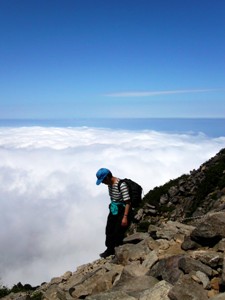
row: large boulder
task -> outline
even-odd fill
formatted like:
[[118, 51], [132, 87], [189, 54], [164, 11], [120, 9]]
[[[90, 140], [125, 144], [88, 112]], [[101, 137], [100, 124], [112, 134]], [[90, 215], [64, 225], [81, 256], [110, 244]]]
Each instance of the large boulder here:
[[204, 289], [203, 286], [197, 283], [192, 279], [190, 275], [185, 275], [180, 277], [178, 281], [170, 290], [168, 294], [168, 295], [171, 300], [184, 300], [188, 299], [195, 300], [207, 300], [208, 298], [207, 293]]
[[205, 218], [191, 233], [191, 239], [201, 245], [206, 246], [212, 247], [218, 243], [222, 238], [225, 238], [225, 212], [218, 212], [220, 213], [215, 213]]
[[155, 277], [159, 279], [163, 279], [172, 284], [176, 283], [179, 278], [183, 273], [179, 268], [179, 263], [180, 259], [184, 256], [180, 255], [176, 255], [163, 259], [162, 259], [155, 264], [148, 273], [148, 275]]
[[162, 280], [153, 287], [153, 288], [146, 290], [140, 295], [139, 300], [148, 300], [152, 299], [155, 300], [169, 300], [168, 294], [172, 286], [171, 284], [163, 280]]
[[134, 261], [144, 261], [146, 257], [150, 252], [150, 250], [148, 246], [144, 243], [141, 243], [141, 242], [137, 244], [125, 244], [121, 246], [115, 248], [115, 252], [118, 263], [125, 265], [130, 263]]
[[200, 271], [204, 273], [208, 276], [212, 276], [213, 274], [213, 269], [210, 267], [202, 263], [201, 262], [191, 258], [187, 256], [184, 256], [179, 260], [178, 265], [179, 269], [180, 269], [186, 274], [190, 273], [193, 271]]
[[122, 291], [132, 296], [137, 297], [139, 296], [140, 292], [142, 292], [150, 288], [151, 288], [159, 282], [157, 279], [151, 276], [143, 275], [145, 276], [133, 277], [126, 273], [123, 273], [121, 276], [119, 281], [115, 284], [111, 290], [114, 291]]

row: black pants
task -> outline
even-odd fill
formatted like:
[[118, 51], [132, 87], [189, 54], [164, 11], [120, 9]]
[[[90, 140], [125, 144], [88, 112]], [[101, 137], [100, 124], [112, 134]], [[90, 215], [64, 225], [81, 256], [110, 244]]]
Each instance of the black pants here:
[[110, 212], [108, 216], [106, 228], [106, 242], [105, 242], [107, 249], [111, 252], [113, 252], [115, 247], [116, 247], [123, 244], [123, 238], [124, 240], [126, 230], [127, 230], [130, 223], [129, 221], [130, 219], [128, 215], [128, 226], [123, 226], [121, 225], [124, 214], [124, 207], [120, 207], [117, 215], [114, 215]]

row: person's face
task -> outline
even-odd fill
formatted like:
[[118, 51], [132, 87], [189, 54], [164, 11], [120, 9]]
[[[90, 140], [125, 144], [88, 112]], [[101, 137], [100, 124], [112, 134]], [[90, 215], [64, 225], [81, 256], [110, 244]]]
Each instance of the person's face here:
[[111, 182], [109, 177], [108, 176], [101, 182], [107, 185], [111, 184], [109, 183]]

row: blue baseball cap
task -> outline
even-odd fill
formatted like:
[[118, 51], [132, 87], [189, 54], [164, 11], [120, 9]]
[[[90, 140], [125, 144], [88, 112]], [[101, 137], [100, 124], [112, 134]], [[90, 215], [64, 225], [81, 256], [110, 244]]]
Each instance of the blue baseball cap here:
[[105, 178], [110, 172], [111, 174], [110, 170], [109, 170], [105, 168], [102, 168], [98, 170], [96, 174], [97, 179], [96, 184], [97, 185], [101, 184]]

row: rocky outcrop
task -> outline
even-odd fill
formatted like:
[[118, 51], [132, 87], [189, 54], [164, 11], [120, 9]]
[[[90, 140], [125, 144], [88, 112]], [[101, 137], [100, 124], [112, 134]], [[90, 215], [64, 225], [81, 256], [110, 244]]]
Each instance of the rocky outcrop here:
[[[223, 149], [217, 156], [206, 163], [200, 169], [171, 182], [149, 194], [144, 201], [143, 206], [136, 213], [135, 221], [122, 246], [116, 248], [115, 256], [111, 256], [105, 259], [100, 259], [88, 264], [79, 267], [73, 272], [69, 271], [60, 277], [54, 278], [48, 283], [43, 284], [34, 291], [26, 291], [22, 293], [12, 293], [1, 299], [29, 300], [27, 299], [60, 300], [85, 299], [90, 300], [180, 300], [188, 299], [192, 300], [216, 300], [225, 299], [225, 212], [223, 203], [225, 195], [224, 162], [225, 151]], [[209, 183], [209, 174], [214, 174], [214, 188]], [[219, 173], [219, 177], [215, 173], [216, 169]], [[192, 202], [198, 200], [198, 205]], [[200, 199], [200, 190], [203, 195]], [[193, 212], [187, 216], [187, 212]], [[155, 199], [151, 198], [155, 194]]]
[[[225, 238], [221, 232], [223, 232], [219, 223], [225, 219], [225, 212], [207, 214], [205, 219], [196, 226], [191, 226], [177, 222], [169, 221], [163, 223], [158, 226], [154, 226], [150, 225], [146, 233], [137, 232], [124, 239], [124, 244], [116, 249], [115, 256], [111, 256], [105, 259], [100, 259], [88, 264], [81, 266], [74, 272], [67, 272], [63, 275], [53, 279], [48, 283], [42, 285], [32, 293], [16, 294], [10, 294], [2, 299], [15, 299], [19, 300], [38, 299], [51, 300], [55, 299], [62, 300], [82, 299], [93, 300], [115, 299], [138, 300], [158, 299], [163, 300], [173, 300], [190, 299], [203, 300], [210, 299], [214, 300], [219, 299], [225, 299], [224, 287], [225, 271], [224, 262]], [[198, 237], [198, 248], [183, 249], [183, 245], [187, 236], [191, 242], [193, 238], [196, 239], [196, 232]], [[205, 236], [212, 236], [212, 227], [214, 236], [220, 237], [216, 244], [210, 246], [205, 246]], [[38, 294], [40, 298], [36, 298]]]
[[217, 155], [205, 163], [197, 170], [191, 171], [189, 175], [184, 175], [174, 180], [170, 181], [161, 187], [157, 187], [152, 190], [145, 196], [143, 206], [136, 214], [136, 227], [134, 224], [132, 230], [146, 230], [146, 226], [150, 224], [158, 224], [163, 220], [170, 220], [190, 223], [195, 224], [195, 221], [209, 212], [214, 212], [224, 210], [225, 206], [225, 149], [222, 149]]

